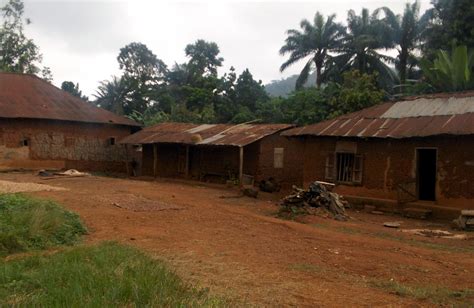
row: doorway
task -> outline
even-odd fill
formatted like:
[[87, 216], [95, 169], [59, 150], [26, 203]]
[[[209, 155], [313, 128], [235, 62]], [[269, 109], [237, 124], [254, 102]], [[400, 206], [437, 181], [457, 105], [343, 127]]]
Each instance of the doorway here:
[[437, 164], [437, 149], [430, 148], [428, 149], [417, 149], [417, 173], [418, 195], [419, 200], [436, 201], [436, 186]]

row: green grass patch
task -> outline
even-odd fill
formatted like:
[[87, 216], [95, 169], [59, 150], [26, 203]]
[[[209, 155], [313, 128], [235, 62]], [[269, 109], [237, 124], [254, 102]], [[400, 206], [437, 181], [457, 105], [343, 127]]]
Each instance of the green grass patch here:
[[293, 220], [301, 216], [307, 215], [308, 211], [303, 207], [299, 206], [280, 206], [280, 207], [276, 215], [279, 218], [289, 220]]
[[474, 289], [470, 289], [454, 290], [446, 287], [432, 286], [419, 286], [403, 284], [396, 281], [384, 281], [374, 280], [369, 282], [369, 285], [382, 289], [400, 296], [429, 301], [436, 304], [470, 304], [474, 299]]
[[210, 297], [207, 290], [199, 290], [185, 283], [161, 262], [152, 258], [137, 249], [113, 243], [107, 242], [97, 246], [88, 246], [69, 248], [51, 255], [36, 255], [0, 263], [0, 306], [5, 306], [76, 307], [86, 306], [91, 307], [105, 307], [118, 306], [143, 307], [147, 306], [166, 307], [189, 307], [202, 306], [213, 307], [226, 305], [222, 300]]
[[14, 253], [47, 248], [62, 245], [71, 245], [77, 242], [86, 231], [80, 220], [78, 215], [64, 209], [52, 201], [38, 199], [19, 194], [4, 194], [0, 196], [0, 256], [3, 256]]

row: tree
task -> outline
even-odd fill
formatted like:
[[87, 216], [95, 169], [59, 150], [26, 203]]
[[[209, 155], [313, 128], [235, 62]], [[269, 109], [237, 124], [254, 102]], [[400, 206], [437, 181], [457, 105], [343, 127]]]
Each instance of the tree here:
[[372, 106], [381, 102], [384, 97], [384, 91], [377, 88], [376, 75], [362, 74], [356, 70], [343, 73], [343, 83], [340, 85], [336, 95], [329, 95], [329, 103], [331, 106], [331, 117], [339, 116], [340, 115], [357, 111]]
[[281, 55], [291, 54], [289, 59], [282, 64], [280, 68], [282, 72], [290, 66], [302, 60], [308, 59], [298, 78], [296, 84], [297, 89], [301, 88], [307, 80], [309, 75], [314, 67], [316, 70], [316, 85], [319, 89], [323, 81], [322, 74], [323, 67], [330, 56], [329, 53], [333, 51], [340, 46], [342, 35], [343, 37], [343, 26], [334, 22], [335, 14], [331, 15], [326, 18], [318, 12], [314, 15], [313, 23], [305, 19], [301, 21], [300, 26], [302, 31], [291, 29], [287, 31], [287, 37], [284, 44], [279, 51]]
[[423, 59], [420, 64], [424, 75], [430, 85], [439, 91], [458, 91], [474, 89], [474, 78], [471, 76], [474, 69], [474, 50], [469, 50], [465, 45], [453, 48], [451, 54], [443, 50], [438, 50], [435, 61], [430, 61], [427, 59]]
[[342, 72], [353, 70], [357, 70], [363, 74], [370, 74], [376, 72], [378, 75], [378, 81], [380, 85], [386, 88], [390, 88], [393, 84], [398, 79], [395, 72], [387, 63], [394, 63], [394, 58], [382, 54], [378, 51], [385, 49], [390, 49], [393, 45], [390, 26], [377, 18], [377, 14], [370, 15], [368, 10], [364, 8], [359, 16], [352, 10], [348, 11], [347, 24], [347, 30], [342, 47], [337, 50], [338, 55], [332, 58], [327, 74], [333, 79], [338, 80]]
[[413, 67], [416, 62], [411, 60], [416, 59], [412, 52], [417, 48], [424, 30], [427, 26], [432, 16], [432, 10], [427, 10], [420, 18], [419, 13], [420, 8], [418, 0], [411, 4], [407, 3], [403, 15], [396, 15], [387, 7], [378, 8], [374, 13], [376, 16], [379, 12], [383, 11], [385, 15], [383, 22], [390, 26], [392, 38], [398, 53], [397, 57], [396, 66], [399, 72], [399, 76], [401, 84], [404, 84], [407, 78], [409, 69]]
[[192, 44], [188, 44], [185, 49], [185, 55], [189, 58], [188, 67], [190, 72], [195, 75], [201, 76], [208, 75], [217, 76], [217, 68], [221, 66], [224, 59], [218, 56], [220, 51], [218, 45], [213, 42], [207, 42], [201, 39]]
[[133, 114], [134, 109], [129, 106], [130, 101], [128, 96], [129, 92], [129, 86], [124, 78], [113, 76], [111, 81], [103, 81], [101, 82], [97, 91], [94, 95], [96, 98], [95, 104], [100, 107], [113, 112], [119, 115]]
[[264, 88], [261, 81], [254, 80], [252, 75], [248, 69], [245, 69], [238, 78], [235, 87], [235, 103], [241, 106], [247, 107], [251, 112], [255, 112], [258, 102], [265, 102], [269, 100], [269, 97]]
[[53, 79], [53, 75], [51, 69], [48, 67], [44, 66], [41, 71], [41, 78], [49, 83], [52, 83]]
[[75, 84], [71, 81], [63, 81], [61, 85], [61, 89], [69, 93], [74, 96], [82, 99], [86, 101], [88, 101], [88, 97], [82, 94], [82, 92], [79, 88], [79, 84], [77, 83]]
[[422, 50], [425, 56], [432, 60], [436, 57], [437, 51], [441, 49], [449, 51], [452, 46], [461, 45], [465, 45], [470, 47], [474, 46], [474, 4], [472, 0], [432, 0], [433, 7], [432, 12], [432, 18], [424, 34], [424, 42]]
[[314, 87], [312, 88], [305, 88], [292, 93], [285, 99], [280, 98], [280, 106], [283, 117], [283, 123], [290, 123], [300, 125], [306, 125], [316, 123], [325, 120], [329, 116], [330, 110], [330, 106], [328, 103], [328, 99], [325, 94], [323, 89], [314, 88]]
[[128, 78], [136, 80], [143, 84], [149, 82], [155, 82], [162, 79], [166, 70], [166, 64], [155, 55], [144, 43], [133, 42], [121, 48], [117, 58], [120, 69], [124, 70], [124, 75]]
[[0, 29], [0, 70], [10, 72], [37, 74], [40, 70], [38, 66], [42, 59], [38, 46], [32, 40], [27, 38], [24, 33], [24, 23], [29, 24], [32, 22], [28, 19], [23, 17], [24, 11], [24, 3], [20, 0], [9, 0], [5, 6], [1, 8], [3, 19], [3, 23]]
[[[123, 71], [123, 76], [119, 78], [115, 77], [110, 81], [105, 81], [101, 83], [96, 97], [101, 100], [97, 102], [124, 114], [131, 115], [134, 111], [142, 114], [153, 104], [155, 99], [162, 93], [162, 89], [167, 69], [165, 63], [161, 60], [143, 43], [133, 42], [121, 48], [117, 59], [119, 66]], [[122, 109], [114, 105], [119, 103], [123, 103]], [[113, 99], [112, 95], [119, 95]]]

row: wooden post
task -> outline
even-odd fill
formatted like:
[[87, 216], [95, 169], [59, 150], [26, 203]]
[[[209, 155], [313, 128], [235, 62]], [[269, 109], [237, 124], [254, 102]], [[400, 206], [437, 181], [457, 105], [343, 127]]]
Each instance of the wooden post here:
[[157, 145], [155, 144], [153, 144], [153, 173], [155, 179], [157, 176]]
[[126, 167], [127, 178], [129, 178], [130, 174], [129, 169], [129, 160], [128, 145], [126, 144], [124, 145], [125, 149], [126, 157], [125, 163]]
[[243, 150], [244, 150], [242, 146], [240, 147], [239, 148], [239, 178], [240, 186], [244, 185], [243, 184], [242, 179], [243, 181]]
[[185, 178], [188, 178], [189, 176], [189, 152], [190, 146], [188, 145], [186, 145], [186, 153], [185, 170]]

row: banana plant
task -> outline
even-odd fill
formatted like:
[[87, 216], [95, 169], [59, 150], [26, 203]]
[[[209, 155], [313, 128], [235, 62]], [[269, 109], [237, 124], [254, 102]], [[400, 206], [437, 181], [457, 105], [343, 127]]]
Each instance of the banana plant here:
[[427, 81], [429, 83], [437, 90], [444, 91], [458, 91], [474, 89], [474, 79], [473, 75], [474, 63], [474, 50], [469, 50], [465, 45], [454, 47], [451, 53], [443, 50], [436, 51], [436, 59], [432, 62], [426, 59], [421, 59], [420, 66]]

